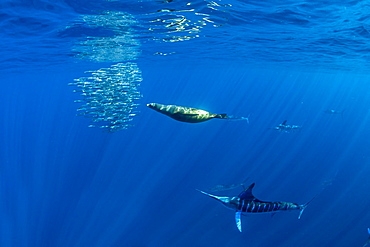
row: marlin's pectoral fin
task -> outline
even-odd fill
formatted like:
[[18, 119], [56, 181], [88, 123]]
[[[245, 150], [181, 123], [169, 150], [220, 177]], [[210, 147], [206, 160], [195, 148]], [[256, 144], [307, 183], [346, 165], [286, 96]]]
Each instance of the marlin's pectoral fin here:
[[239, 231], [242, 232], [241, 221], [241, 211], [237, 211], [235, 215], [236, 224]]

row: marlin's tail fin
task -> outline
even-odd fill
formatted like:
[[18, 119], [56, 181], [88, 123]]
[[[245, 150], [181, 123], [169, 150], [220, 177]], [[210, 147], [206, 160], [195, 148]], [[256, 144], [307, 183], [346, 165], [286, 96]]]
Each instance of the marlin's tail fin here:
[[299, 219], [300, 219], [303, 212], [310, 202], [311, 202], [315, 199], [317, 195], [316, 194], [313, 198], [303, 205], [301, 205], [300, 212], [298, 218]]

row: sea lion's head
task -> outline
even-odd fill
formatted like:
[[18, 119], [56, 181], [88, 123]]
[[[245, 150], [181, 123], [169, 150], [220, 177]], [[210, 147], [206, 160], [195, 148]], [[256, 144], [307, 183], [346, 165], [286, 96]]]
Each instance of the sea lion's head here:
[[152, 109], [158, 109], [158, 106], [157, 105], [159, 104], [155, 103], [148, 103], [147, 106], [148, 107]]
[[148, 107], [156, 111], [166, 115], [172, 117], [173, 113], [173, 109], [171, 109], [175, 107], [176, 106], [170, 105], [165, 105], [157, 103], [148, 103], [147, 106]]
[[160, 104], [156, 103], [148, 103], [147, 106], [148, 107], [156, 111], [161, 112], [162, 112], [163, 109], [164, 111], [165, 105]]

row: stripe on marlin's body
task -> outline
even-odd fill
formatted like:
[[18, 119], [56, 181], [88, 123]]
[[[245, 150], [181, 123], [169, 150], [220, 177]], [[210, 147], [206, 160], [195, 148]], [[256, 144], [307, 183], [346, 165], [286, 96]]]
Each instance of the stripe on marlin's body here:
[[222, 196], [217, 196], [201, 191], [200, 192], [219, 201], [228, 208], [232, 209], [236, 211], [235, 218], [238, 229], [241, 233], [242, 230], [241, 225], [241, 215], [244, 213], [272, 213], [282, 211], [299, 210], [299, 219], [310, 201], [305, 204], [300, 204], [288, 202], [271, 202], [258, 200], [252, 193], [252, 190], [256, 183], [252, 183], [252, 184], [237, 196], [232, 197]]
[[284, 211], [296, 209], [301, 209], [301, 205], [295, 203], [283, 202], [273, 202], [251, 201], [247, 201], [240, 198], [237, 198], [236, 204], [237, 210], [242, 212], [249, 213], [266, 213], [280, 211]]

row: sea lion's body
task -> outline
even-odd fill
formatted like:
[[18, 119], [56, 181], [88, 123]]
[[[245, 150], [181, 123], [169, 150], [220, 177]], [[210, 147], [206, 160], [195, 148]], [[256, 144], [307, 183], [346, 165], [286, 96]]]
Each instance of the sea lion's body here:
[[155, 103], [151, 103], [146, 105], [152, 109], [168, 116], [178, 121], [186, 122], [191, 123], [198, 123], [202, 122], [207, 121], [214, 118], [226, 119], [229, 117], [225, 114], [215, 114], [208, 112], [204, 110], [188, 107], [179, 106], [173, 105], [166, 105]]

